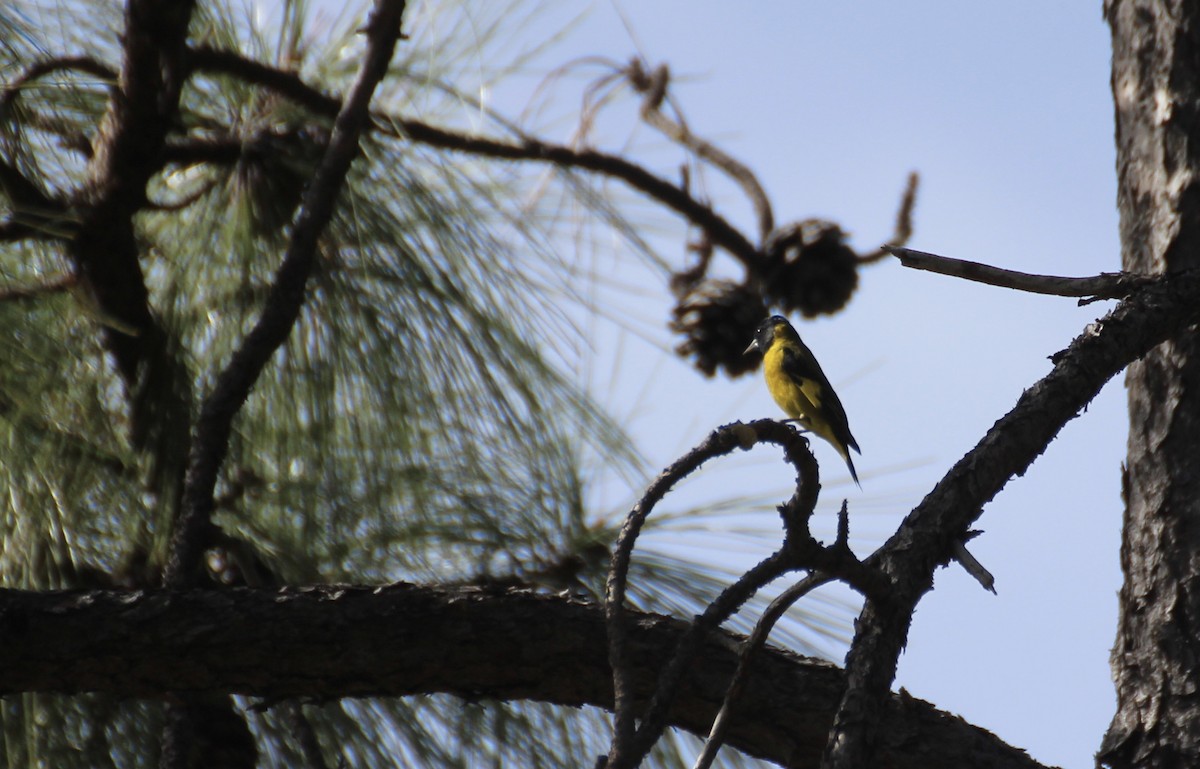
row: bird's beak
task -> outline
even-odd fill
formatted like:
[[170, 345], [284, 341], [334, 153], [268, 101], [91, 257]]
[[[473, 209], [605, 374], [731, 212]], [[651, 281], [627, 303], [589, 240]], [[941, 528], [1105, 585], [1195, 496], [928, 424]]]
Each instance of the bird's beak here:
[[755, 351], [759, 350], [759, 344], [757, 339], [753, 340], [742, 354], [745, 355]]

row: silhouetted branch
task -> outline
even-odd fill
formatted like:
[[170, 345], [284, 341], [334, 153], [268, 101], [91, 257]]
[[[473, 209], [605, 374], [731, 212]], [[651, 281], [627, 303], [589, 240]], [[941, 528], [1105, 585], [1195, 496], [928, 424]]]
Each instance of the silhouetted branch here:
[[661, 107], [668, 97], [670, 74], [666, 63], [649, 72], [641, 59], [634, 58], [623, 72], [634, 89], [643, 96], [641, 116], [650, 125], [726, 174], [736, 182], [747, 196], [757, 215], [759, 232], [758, 243], [763, 245], [774, 228], [774, 218], [769, 198], [756, 176], [747, 166], [704, 139], [693, 134], [683, 119], [673, 120], [663, 113]]
[[[761, 441], [771, 441], [794, 450], [788, 457], [796, 460], [797, 488], [817, 486], [816, 466], [807, 447], [807, 441], [787, 426], [772, 420], [759, 420], [750, 424], [734, 423], [714, 430], [705, 440], [667, 468], [654, 481], [628, 515], [615, 543], [606, 585], [605, 611], [608, 637], [609, 660], [612, 670], [614, 698], [614, 732], [606, 765], [611, 769], [636, 766], [661, 733], [662, 716], [683, 663], [690, 655], [690, 648], [677, 649], [675, 662], [678, 666], [662, 677], [660, 693], [650, 707], [654, 712], [642, 716], [643, 725], [637, 729], [631, 663], [628, 653], [629, 628], [626, 622], [625, 594], [629, 567], [635, 542], [647, 517], [671, 488], [710, 459], [727, 454], [738, 448], [749, 449]], [[694, 624], [689, 633], [689, 644], [694, 645], [704, 631], [717, 625], [746, 600], [760, 587], [789, 569], [789, 563], [781, 551], [752, 569], [752, 574], [724, 592]], [[801, 513], [792, 519], [808, 519]], [[810, 497], [815, 502], [815, 490]]]
[[462, 134], [415, 121], [399, 120], [395, 123], [413, 140], [432, 146], [501, 159], [549, 162], [562, 167], [588, 170], [619, 179], [682, 215], [692, 224], [705, 231], [715, 245], [719, 245], [749, 268], [761, 269], [763, 255], [743, 234], [710, 207], [694, 198], [685, 190], [618, 156], [588, 149], [575, 149], [524, 137], [519, 144]]
[[191, 49], [189, 63], [193, 70], [234, 76], [245, 82], [262, 86], [308, 109], [313, 113], [334, 119], [342, 108], [341, 99], [326, 95], [309, 85], [297, 74], [279, 69], [248, 58], [237, 52], [214, 48], [210, 46], [202, 46]]
[[980, 263], [946, 257], [907, 248], [884, 246], [884, 250], [896, 256], [904, 266], [1001, 287], [1042, 294], [1070, 297], [1087, 297], [1097, 299], [1114, 299], [1124, 297], [1155, 280], [1151, 277], [1127, 273], [1103, 273], [1097, 276], [1078, 278], [1030, 274], [991, 266]]
[[[612, 769], [637, 766], [651, 750], [668, 725], [668, 714], [676, 698], [686, 672], [695, 662], [695, 656], [703, 639], [737, 611], [764, 586], [787, 573], [797, 568], [793, 554], [781, 549], [750, 569], [718, 596], [701, 615], [695, 618], [681, 637], [671, 657], [659, 675], [653, 695], [643, 713], [629, 713], [637, 719], [637, 730], [626, 734], [626, 741], [618, 744], [615, 732], [606, 767]], [[637, 691], [627, 676], [622, 683], [627, 691]]]
[[913, 224], [912, 219], [920, 178], [918, 173], [914, 171], [909, 174], [907, 181], [896, 216], [893, 234], [889, 240], [890, 246], [881, 247], [872, 252], [860, 256], [858, 260], [860, 264], [870, 264], [881, 260], [891, 254], [890, 247], [900, 247], [907, 243], [913, 233]]
[[[695, 471], [706, 461], [729, 453], [738, 448], [749, 449], [760, 440], [758, 428], [775, 429], [781, 426], [771, 420], [760, 420], [748, 425], [736, 423], [715, 429], [704, 441], [660, 473], [628, 515], [614, 546], [611, 565], [606, 582], [605, 614], [607, 627], [609, 660], [612, 669], [615, 721], [613, 738], [608, 759], [610, 769], [635, 765], [641, 758], [634, 744], [636, 735], [632, 673], [628, 651], [630, 629], [626, 623], [625, 595], [629, 568], [634, 546], [646, 519], [655, 507], [675, 484]], [[804, 440], [788, 429], [788, 434], [798, 440]]]

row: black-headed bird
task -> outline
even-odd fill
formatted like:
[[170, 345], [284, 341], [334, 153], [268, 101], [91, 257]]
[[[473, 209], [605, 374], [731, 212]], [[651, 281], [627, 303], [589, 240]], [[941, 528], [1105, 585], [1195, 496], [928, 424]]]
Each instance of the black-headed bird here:
[[763, 355], [763, 369], [769, 392], [783, 411], [801, 426], [832, 444], [845, 461], [856, 484], [860, 485], [848, 450], [862, 453], [850, 431], [845, 410], [814, 356], [786, 318], [774, 314], [758, 326], [753, 340], [745, 352], [760, 351]]

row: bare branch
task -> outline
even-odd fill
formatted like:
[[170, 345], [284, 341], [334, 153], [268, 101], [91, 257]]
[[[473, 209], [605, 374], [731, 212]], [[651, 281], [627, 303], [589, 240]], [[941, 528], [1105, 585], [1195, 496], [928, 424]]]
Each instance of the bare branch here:
[[324, 94], [306, 83], [295, 73], [284, 71], [248, 58], [237, 52], [213, 48], [209, 46], [201, 46], [191, 50], [189, 65], [196, 71], [210, 72], [234, 76], [246, 82], [259, 85], [287, 98], [319, 115], [335, 118], [343, 106], [341, 100]]
[[757, 248], [738, 230], [709, 206], [692, 197], [687, 191], [618, 156], [587, 149], [575, 149], [526, 137], [518, 144], [462, 134], [415, 121], [399, 120], [395, 123], [412, 139], [432, 146], [502, 159], [549, 162], [565, 168], [578, 168], [617, 178], [682, 215], [691, 223], [707, 233], [713, 244], [720, 246], [751, 269], [761, 269], [765, 259]]
[[[637, 714], [638, 727], [625, 743], [616, 744], [616, 736], [605, 766], [609, 769], [637, 766], [651, 750], [668, 725], [668, 714], [675, 700], [686, 673], [695, 662], [695, 656], [704, 638], [720, 626], [765, 585], [790, 571], [797, 569], [793, 554], [784, 549], [776, 552], [749, 570], [733, 584], [727, 587], [688, 627], [658, 678], [654, 693], [645, 712]], [[625, 684], [628, 689], [637, 691], [627, 679]]]
[[1151, 277], [1126, 273], [1104, 273], [1098, 276], [1082, 278], [1061, 277], [1023, 273], [974, 262], [946, 257], [906, 248], [884, 245], [882, 249], [898, 257], [904, 266], [1012, 289], [1041, 294], [1071, 297], [1086, 297], [1104, 299], [1122, 298], [1153, 281]]
[[745, 165], [706, 140], [693, 134], [682, 117], [674, 121], [662, 112], [661, 105], [667, 100], [670, 78], [669, 69], [665, 63], [650, 72], [642, 60], [635, 57], [624, 71], [626, 77], [635, 90], [643, 96], [641, 115], [644, 120], [672, 140], [690, 150], [698, 157], [708, 162], [725, 173], [742, 187], [757, 214], [759, 230], [759, 244], [763, 245], [774, 228], [774, 218], [769, 198], [755, 174]]
[[920, 179], [919, 174], [913, 170], [908, 176], [907, 181], [896, 216], [894, 231], [890, 240], [890, 246], [883, 246], [870, 253], [859, 256], [858, 260], [860, 264], [869, 264], [882, 260], [892, 252], [888, 248], [901, 247], [905, 245], [912, 236], [914, 226], [912, 221]]
[[175, 587], [195, 584], [214, 503], [213, 494], [219, 469], [227, 452], [232, 422], [271, 356], [285, 342], [300, 312], [320, 235], [332, 215], [334, 203], [358, 149], [359, 137], [369, 121], [369, 103], [377, 85], [386, 74], [398, 38], [405, 4], [402, 0], [378, 0], [366, 27], [368, 45], [360, 72], [337, 118], [325, 155], [305, 195], [289, 244], [260, 317], [217, 380], [201, 409], [188, 463], [183, 512], [175, 532], [166, 583]]
[[[635, 543], [645, 521], [655, 506], [675, 484], [698, 469], [708, 460], [729, 453], [738, 448], [749, 449], [759, 441], [759, 426], [768, 429], [781, 427], [772, 420], [760, 420], [749, 425], [735, 423], [714, 430], [704, 441], [660, 473], [628, 515], [615, 544], [606, 584], [605, 614], [608, 631], [608, 650], [613, 680], [615, 727], [607, 765], [613, 769], [623, 765], [634, 766], [641, 756], [634, 756], [635, 722], [632, 670], [628, 653], [628, 638], [631, 631], [626, 622], [625, 598], [628, 572]], [[788, 429], [789, 434], [799, 439], [798, 435]]]
[[956, 541], [953, 547], [953, 557], [964, 569], [971, 576], [985, 589], [996, 594], [994, 577], [967, 549], [964, 543]]

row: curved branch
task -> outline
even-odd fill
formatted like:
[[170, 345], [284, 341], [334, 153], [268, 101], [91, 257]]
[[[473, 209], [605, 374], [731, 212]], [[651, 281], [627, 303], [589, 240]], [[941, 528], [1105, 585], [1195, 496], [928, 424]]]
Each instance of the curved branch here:
[[895, 219], [893, 233], [890, 240], [891, 246], [882, 246], [874, 251], [858, 256], [858, 263], [863, 264], [872, 264], [885, 258], [892, 253], [892, 248], [904, 246], [913, 235], [913, 213], [920, 181], [920, 175], [915, 171], [911, 171], [908, 176]]
[[[294, 697], [309, 700], [446, 693], [469, 699], [534, 700], [570, 706], [612, 707], [602, 608], [569, 598], [518, 591], [413, 586], [367, 587], [332, 585], [275, 589], [32, 592], [0, 590], [0, 642], [6, 664], [0, 666], [0, 694], [35, 691], [69, 693], [102, 692], [125, 698], [160, 698], [169, 692], [232, 692], [276, 702]], [[814, 769], [845, 679], [836, 665], [769, 648], [758, 651], [743, 699], [729, 726], [728, 743], [741, 751], [797, 769]], [[904, 694], [891, 697], [881, 725], [881, 766], [916, 769], [932, 766], [970, 766], [985, 769], [1042, 769], [1036, 761], [987, 732]], [[703, 735], [719, 709], [743, 636], [719, 631], [706, 635], [670, 715], [670, 724]], [[634, 684], [640, 697], [649, 697], [659, 673], [686, 630], [685, 622], [657, 615], [637, 614], [630, 637], [637, 661]]]
[[117, 81], [118, 73], [107, 64], [93, 57], [85, 56], [66, 56], [51, 58], [33, 63], [0, 92], [0, 114], [8, 108], [30, 83], [55, 72], [70, 71], [82, 72], [111, 83]]
[[[830, 548], [822, 547], [810, 534], [809, 523], [820, 489], [817, 464], [804, 437], [787, 423], [767, 419], [722, 426], [660, 474], [630, 512], [617, 539], [608, 576], [605, 607], [608, 635], [609, 658], [613, 677], [615, 727], [606, 765], [609, 769], [638, 766], [660, 737], [683, 677], [701, 640], [744, 605], [759, 589], [785, 573], [801, 569], [828, 569], [829, 579], [840, 578], [865, 594], [886, 593], [888, 585], [883, 574], [859, 562], [847, 546], [845, 504], [840, 519], [838, 541]], [[779, 510], [787, 536], [783, 548], [758, 564], [725, 590], [690, 625], [667, 665], [662, 670], [653, 696], [642, 714], [633, 712], [638, 698], [633, 685], [633, 663], [629, 653], [629, 632], [624, 603], [626, 581], [634, 544], [648, 515], [671, 488], [710, 459], [732, 452], [736, 448], [749, 449], [758, 443], [771, 443], [782, 447], [786, 459], [796, 470], [795, 493]]]
[[670, 80], [669, 68], [664, 63], [650, 72], [641, 58], [635, 58], [623, 71], [626, 78], [637, 92], [643, 96], [641, 116], [650, 125], [678, 144], [688, 149], [726, 174], [738, 184], [749, 199], [758, 219], [760, 245], [764, 244], [774, 228], [774, 218], [769, 198], [756, 176], [747, 166], [704, 139], [693, 134], [681, 115], [678, 120], [673, 120], [662, 113], [661, 106], [666, 99]]
[[324, 94], [306, 83], [298, 74], [278, 69], [246, 57], [238, 52], [214, 48], [210, 46], [200, 46], [190, 50], [189, 64], [193, 70], [228, 75], [238, 78], [245, 82], [265, 87], [318, 114], [334, 119], [342, 107], [341, 100]]
[[[762, 441], [780, 444], [797, 470], [795, 501], [801, 499], [801, 491], [811, 489], [802, 499], [815, 505], [817, 483], [815, 462], [807, 448], [807, 441], [787, 426], [772, 420], [760, 420], [747, 424], [737, 422], [717, 428], [702, 442], [663, 471], [649, 487], [627, 516], [616, 541], [606, 582], [605, 614], [607, 623], [609, 661], [612, 669], [615, 723], [607, 766], [611, 769], [636, 765], [658, 736], [658, 723], [670, 697], [670, 691], [689, 652], [684, 647], [677, 651], [676, 665], [663, 676], [661, 693], [652, 704], [653, 718], [646, 717], [650, 728], [635, 728], [635, 694], [632, 687], [632, 659], [628, 650], [628, 636], [631, 630], [627, 623], [625, 601], [628, 572], [634, 546], [647, 517], [675, 484], [697, 470], [708, 460], [730, 453], [738, 448], [747, 449]], [[693, 643], [703, 631], [718, 626], [763, 585], [797, 565], [781, 551], [760, 564], [735, 585], [725, 591], [694, 624], [691, 633]], [[799, 521], [806, 528], [811, 508], [806, 511], [799, 511], [784, 522]]]
[[682, 215], [691, 223], [706, 232], [714, 245], [721, 246], [750, 269], [761, 269], [764, 261], [762, 254], [743, 234], [711, 208], [694, 198], [685, 190], [618, 156], [587, 149], [575, 149], [526, 137], [518, 144], [462, 134], [412, 120], [396, 120], [396, 124], [412, 139], [431, 146], [501, 159], [543, 161], [567, 168], [578, 168], [617, 178]]

